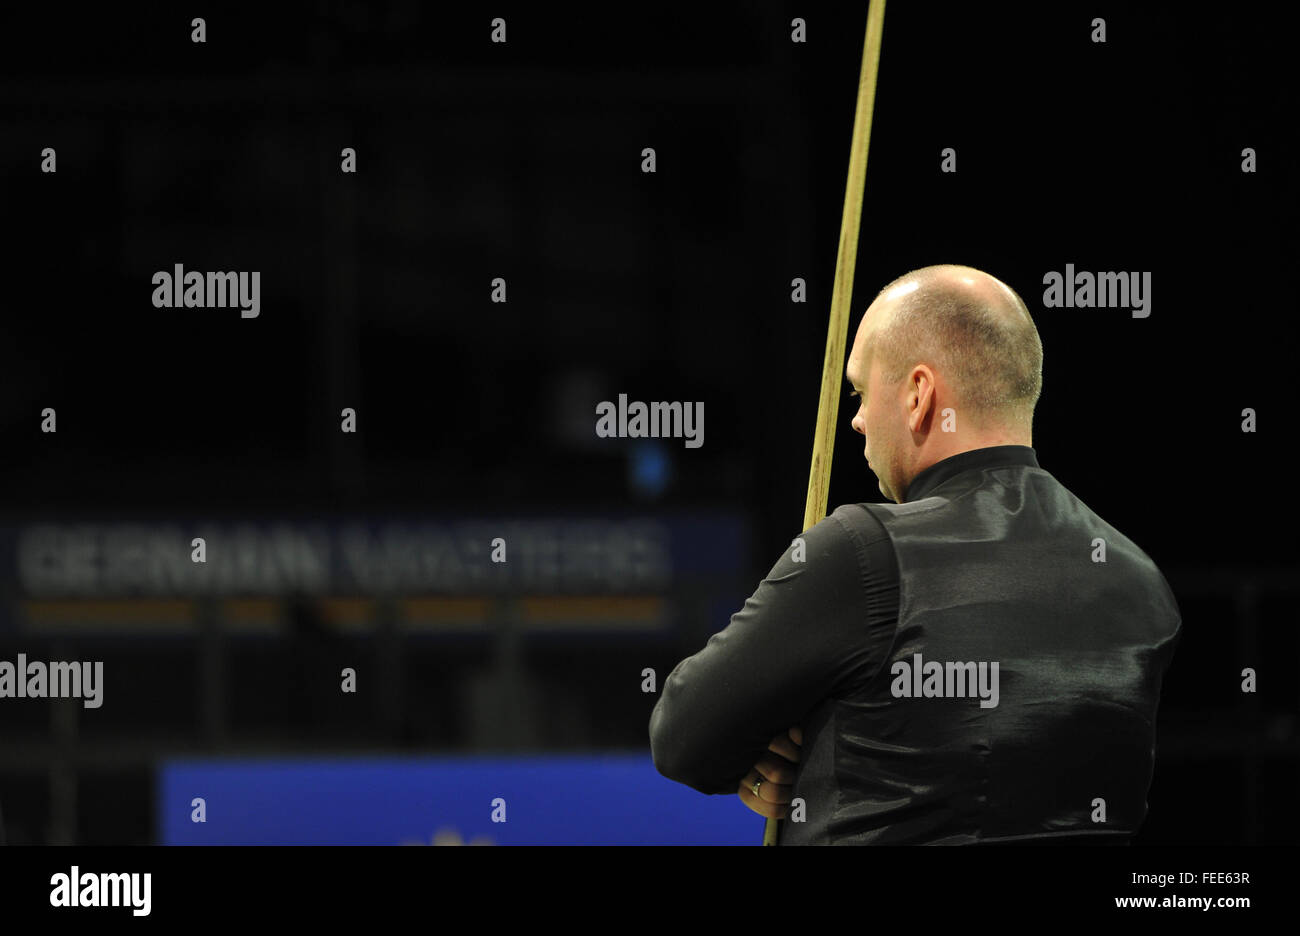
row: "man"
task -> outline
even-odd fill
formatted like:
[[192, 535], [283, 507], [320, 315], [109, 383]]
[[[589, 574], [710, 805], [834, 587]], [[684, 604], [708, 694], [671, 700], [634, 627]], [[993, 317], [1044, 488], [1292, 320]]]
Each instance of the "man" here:
[[707, 794], [735, 793], [758, 814], [783, 819], [779, 844], [1128, 843], [1145, 817], [1154, 761], [1154, 727], [1162, 679], [1180, 633], [1180, 611], [1164, 577], [1146, 554], [1039, 466], [1032, 444], [1032, 416], [1041, 388], [1042, 345], [1021, 297], [994, 277], [969, 267], [946, 265], [916, 270], [888, 285], [865, 312], [845, 373], [860, 404], [851, 425], [865, 437], [864, 455], [889, 503], [844, 505], [795, 540], [729, 625], [673, 670], [650, 719], [650, 739], [657, 770]]

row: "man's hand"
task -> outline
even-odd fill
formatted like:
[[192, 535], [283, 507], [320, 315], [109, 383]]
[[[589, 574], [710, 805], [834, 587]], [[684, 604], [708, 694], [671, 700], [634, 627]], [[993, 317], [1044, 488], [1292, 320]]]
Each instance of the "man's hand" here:
[[[738, 793], [745, 806], [766, 818], [785, 819], [788, 813], [796, 765], [800, 761], [802, 734], [800, 726], [794, 726], [787, 732], [773, 738], [766, 753], [759, 760], [747, 776], [740, 782]], [[757, 797], [753, 792], [754, 782], [762, 780]]]

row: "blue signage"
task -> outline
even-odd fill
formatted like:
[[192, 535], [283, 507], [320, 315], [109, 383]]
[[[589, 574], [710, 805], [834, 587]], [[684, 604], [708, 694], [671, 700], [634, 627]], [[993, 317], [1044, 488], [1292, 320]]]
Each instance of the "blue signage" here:
[[627, 755], [294, 760], [190, 760], [165, 763], [160, 769], [157, 804], [159, 839], [166, 845], [359, 845], [439, 844], [548, 845], [756, 845], [762, 842], [763, 820], [733, 796], [706, 796], [658, 775], [648, 754]]

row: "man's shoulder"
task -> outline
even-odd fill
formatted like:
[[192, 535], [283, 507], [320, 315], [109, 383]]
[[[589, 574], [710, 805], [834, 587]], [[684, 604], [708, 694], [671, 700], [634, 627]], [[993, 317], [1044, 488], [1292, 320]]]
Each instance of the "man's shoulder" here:
[[864, 503], [840, 505], [822, 521], [829, 527], [828, 534], [841, 538], [861, 549], [882, 542], [889, 542], [889, 535], [880, 519], [869, 508], [876, 506]]
[[816, 524], [800, 533], [786, 553], [793, 555], [838, 555], [846, 560], [854, 556], [861, 565], [878, 566], [893, 550], [891, 538], [881, 521], [868, 511], [865, 504], [848, 504], [838, 507]]
[[932, 496], [920, 500], [901, 503], [889, 502], [848, 504], [837, 508], [831, 516], [849, 529], [874, 538], [887, 536], [886, 523], [896, 518], [905, 517], [916, 514], [932, 512], [945, 506], [948, 502], [944, 497]]
[[835, 564], [823, 562], [817, 564], [823, 568], [842, 568], [856, 567], [865, 580], [875, 581], [897, 575], [897, 563], [891, 538], [881, 522], [869, 512], [864, 504], [848, 504], [838, 507], [818, 523], [801, 534], [802, 548], [795, 542], [798, 553], [810, 560], [815, 556], [826, 558], [835, 557]]

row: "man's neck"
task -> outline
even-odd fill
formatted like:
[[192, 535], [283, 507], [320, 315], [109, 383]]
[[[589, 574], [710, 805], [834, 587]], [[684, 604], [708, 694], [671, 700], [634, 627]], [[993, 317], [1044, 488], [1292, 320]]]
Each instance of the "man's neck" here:
[[925, 452], [914, 466], [913, 477], [933, 465], [948, 458], [968, 451], [1002, 445], [1019, 445], [1032, 447], [1032, 437], [1008, 431], [999, 433], [989, 433], [963, 439], [951, 438]]

